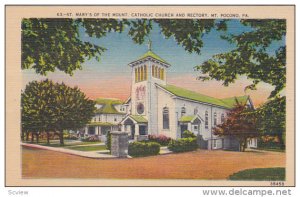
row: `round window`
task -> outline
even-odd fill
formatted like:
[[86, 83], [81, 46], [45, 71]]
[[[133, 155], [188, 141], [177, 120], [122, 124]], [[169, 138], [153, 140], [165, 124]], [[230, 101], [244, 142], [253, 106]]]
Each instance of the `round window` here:
[[144, 105], [141, 103], [140, 102], [137, 106], [137, 113], [139, 114], [143, 114], [144, 112]]

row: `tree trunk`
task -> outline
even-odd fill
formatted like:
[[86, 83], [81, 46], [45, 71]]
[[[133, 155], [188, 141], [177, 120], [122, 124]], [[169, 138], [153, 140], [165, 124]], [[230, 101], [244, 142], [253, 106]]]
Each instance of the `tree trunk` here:
[[25, 138], [24, 134], [26, 132], [23, 130], [22, 129], [21, 135], [21, 139], [23, 142]]
[[29, 131], [26, 131], [26, 140], [28, 143], [29, 139]]
[[46, 131], [47, 137], [47, 143], [49, 146], [50, 143], [50, 139], [49, 141], [50, 136], [49, 131]]
[[63, 146], [64, 145], [63, 132], [62, 130], [60, 133], [60, 145]]
[[31, 132], [31, 143], [35, 142], [34, 141], [34, 132]]
[[282, 132], [279, 136], [278, 134], [279, 145], [280, 143], [280, 148], [283, 149], [285, 148], [285, 145], [283, 139], [283, 135], [282, 137], [283, 133]]
[[244, 153], [247, 146], [247, 138], [245, 138], [243, 142], [243, 151]]
[[36, 142], [38, 145], [39, 141], [39, 133], [36, 133]]

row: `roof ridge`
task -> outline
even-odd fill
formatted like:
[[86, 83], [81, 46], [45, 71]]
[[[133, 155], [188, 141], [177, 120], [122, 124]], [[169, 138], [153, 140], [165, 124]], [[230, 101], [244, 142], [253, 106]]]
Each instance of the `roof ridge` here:
[[250, 95], [242, 95], [244, 96], [240, 96], [226, 97], [221, 99], [221, 100], [228, 99], [238, 98], [243, 97], [250, 97]]
[[195, 93], [203, 96], [209, 97], [214, 99], [218, 99], [218, 100], [222, 101], [222, 99], [214, 97], [209, 95], [203, 94], [193, 90], [187, 89], [180, 87], [170, 84], [170, 86], [173, 86], [177, 88], [181, 88], [181, 89]]
[[[170, 93], [171, 93], [179, 97], [185, 98], [196, 101], [200, 102], [207, 103], [223, 107], [228, 108], [233, 108], [234, 104], [235, 105], [233, 101], [229, 100], [232, 99], [237, 98], [238, 100], [238, 102], [243, 102], [250, 98], [250, 95], [238, 96], [236, 96], [228, 98], [222, 98], [222, 99], [203, 94], [198, 92], [180, 87], [170, 84], [165, 85], [157, 84], [155, 85], [157, 85]], [[245, 98], [242, 100], [240, 99]], [[191, 95], [188, 94], [190, 93]]]
[[170, 66], [170, 64], [165, 60], [158, 55], [154, 52], [152, 50], [148, 50], [147, 52], [137, 58], [138, 59], [134, 61], [130, 63], [130, 64], [132, 63], [146, 58], [149, 57], [153, 58], [161, 62]]

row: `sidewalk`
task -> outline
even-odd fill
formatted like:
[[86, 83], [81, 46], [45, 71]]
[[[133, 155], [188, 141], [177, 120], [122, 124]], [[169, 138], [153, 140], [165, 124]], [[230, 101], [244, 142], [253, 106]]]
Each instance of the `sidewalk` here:
[[[23, 143], [20, 144], [24, 147], [41, 149], [46, 150], [54, 151], [68, 154], [75, 155], [83, 157], [98, 159], [108, 159], [119, 158], [115, 156], [109, 154], [109, 150], [90, 151], [81, 151], [73, 150], [65, 148], [57, 147], [52, 147], [35, 144]], [[163, 155], [173, 153], [166, 147], [162, 147], [161, 146], [159, 155]], [[103, 145], [103, 143], [98, 143], [100, 144], [92, 144], [92, 146], [101, 145]], [[87, 146], [85, 145], [77, 145], [80, 146]], [[128, 158], [132, 158], [129, 156], [128, 154]], [[71, 147], [73, 146], [68, 146]]]
[[174, 152], [170, 151], [167, 147], [161, 147], [160, 150], [160, 155], [170, 154]]
[[66, 149], [67, 148], [53, 147], [45, 146], [34, 144], [21, 143], [22, 146], [24, 147], [41, 149], [46, 150], [54, 151], [68, 154], [75, 155], [83, 157], [98, 159], [110, 159], [117, 158], [117, 157], [106, 153], [108, 153], [109, 152], [105, 150], [99, 151], [81, 151]]

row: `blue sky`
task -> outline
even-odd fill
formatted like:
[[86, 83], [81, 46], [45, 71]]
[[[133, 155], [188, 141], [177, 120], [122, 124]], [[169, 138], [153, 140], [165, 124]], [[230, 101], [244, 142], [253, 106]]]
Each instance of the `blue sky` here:
[[[73, 76], [71, 77], [64, 73], [57, 71], [48, 74], [47, 77], [55, 81], [62, 81], [71, 86], [79, 86], [90, 98], [105, 97], [115, 97], [123, 99], [129, 96], [130, 86], [130, 78], [131, 70], [128, 64], [148, 51], [147, 41], [141, 45], [135, 44], [127, 34], [128, 29], [123, 33], [109, 33], [104, 37], [99, 39], [95, 38], [90, 38], [82, 33], [82, 40], [91, 42], [108, 49], [103, 54], [100, 63], [94, 59], [88, 61], [83, 64], [83, 69], [75, 71]], [[168, 82], [177, 85], [196, 91], [213, 96], [223, 98], [221, 97], [233, 96], [233, 93], [238, 96], [244, 94], [244, 87], [251, 83], [245, 77], [241, 77], [236, 83], [227, 88], [223, 87], [220, 82], [213, 81], [205, 82], [197, 81], [196, 77], [198, 73], [193, 70], [194, 66], [198, 65], [207, 60], [216, 54], [231, 50], [232, 46], [226, 41], [220, 39], [220, 33], [214, 30], [207, 34], [203, 38], [204, 46], [201, 51], [201, 55], [186, 52], [182, 46], [177, 45], [174, 38], [166, 39], [160, 32], [158, 25], [154, 24], [153, 29], [150, 34], [150, 38], [152, 42], [152, 50], [166, 61], [172, 65], [167, 72], [167, 76]], [[246, 92], [253, 95], [254, 102], [258, 94], [261, 98], [255, 103], [260, 103], [267, 98], [268, 94], [274, 88], [266, 84], [260, 84], [258, 91]], [[228, 32], [235, 34], [244, 32], [249, 30], [249, 27], [245, 27], [239, 24], [238, 20], [231, 20], [228, 25]], [[22, 70], [23, 78], [23, 88], [29, 81], [47, 78], [35, 74], [33, 70]], [[283, 43], [282, 42], [275, 43], [270, 47], [269, 52], [274, 54], [274, 49]]]

